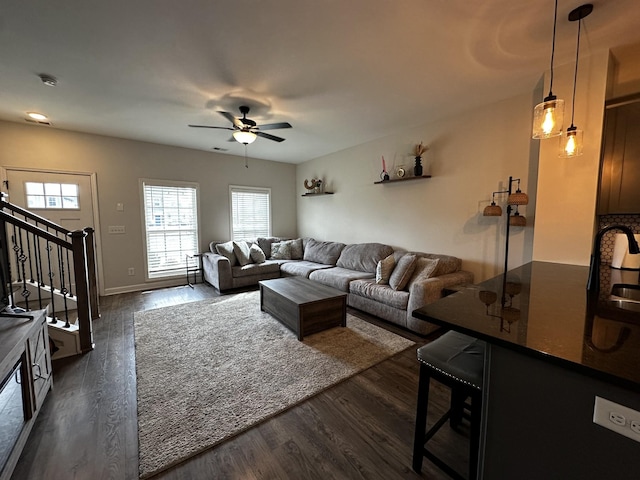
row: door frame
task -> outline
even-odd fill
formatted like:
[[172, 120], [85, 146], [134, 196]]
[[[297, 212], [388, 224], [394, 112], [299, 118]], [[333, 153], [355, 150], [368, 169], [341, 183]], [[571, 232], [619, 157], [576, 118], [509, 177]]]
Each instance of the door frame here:
[[100, 296], [105, 296], [104, 286], [103, 267], [101, 243], [101, 231], [99, 219], [97, 188], [97, 176], [95, 172], [87, 172], [67, 170], [62, 170], [44, 169], [13, 166], [0, 166], [0, 175], [3, 189], [8, 179], [8, 171], [21, 171], [48, 174], [56, 174], [79, 175], [89, 177], [91, 188], [91, 200], [93, 217], [95, 246], [95, 254], [96, 258], [98, 291]]

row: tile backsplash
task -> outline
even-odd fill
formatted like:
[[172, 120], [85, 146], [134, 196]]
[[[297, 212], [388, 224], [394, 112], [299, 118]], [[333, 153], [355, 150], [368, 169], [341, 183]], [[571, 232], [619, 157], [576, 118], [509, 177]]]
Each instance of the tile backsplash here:
[[[640, 233], [640, 214], [611, 214], [599, 216], [599, 230], [607, 226], [616, 224], [623, 225], [630, 227], [634, 233]], [[615, 236], [620, 231], [612, 230], [614, 231], [607, 232], [602, 239], [601, 254], [601, 259], [603, 263], [611, 263], [615, 242]]]

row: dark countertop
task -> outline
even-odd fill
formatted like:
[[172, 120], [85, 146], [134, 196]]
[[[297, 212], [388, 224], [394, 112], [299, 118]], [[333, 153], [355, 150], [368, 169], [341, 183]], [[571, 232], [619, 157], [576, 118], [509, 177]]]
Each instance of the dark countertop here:
[[[414, 311], [414, 317], [474, 336], [494, 344], [561, 365], [624, 387], [640, 391], [640, 313], [611, 307], [606, 300], [610, 291], [610, 285], [616, 283], [638, 283], [638, 272], [614, 270], [607, 265], [601, 266], [601, 293], [599, 299], [588, 301], [586, 287], [589, 267], [542, 262], [532, 262], [476, 285], [464, 288], [436, 302]], [[503, 290], [505, 301], [503, 306], [501, 300]]]

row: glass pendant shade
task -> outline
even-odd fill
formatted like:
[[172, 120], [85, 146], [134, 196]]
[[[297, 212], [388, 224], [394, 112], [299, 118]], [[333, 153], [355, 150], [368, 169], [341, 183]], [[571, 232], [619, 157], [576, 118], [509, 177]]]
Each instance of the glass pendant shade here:
[[583, 151], [583, 131], [579, 130], [575, 127], [570, 127], [560, 138], [560, 147], [559, 156], [562, 158], [569, 158], [582, 155]]
[[501, 216], [502, 214], [502, 208], [498, 205], [496, 205], [494, 201], [491, 204], [486, 207], [485, 208], [483, 212], [483, 216]]
[[236, 141], [245, 145], [253, 143], [257, 137], [253, 132], [248, 131], [244, 131], [238, 130], [239, 131], [234, 131], [232, 135]]
[[558, 99], [551, 94], [535, 107], [534, 112], [532, 138], [537, 139], [544, 139], [556, 136], [561, 135], [563, 130], [564, 112], [564, 100]]

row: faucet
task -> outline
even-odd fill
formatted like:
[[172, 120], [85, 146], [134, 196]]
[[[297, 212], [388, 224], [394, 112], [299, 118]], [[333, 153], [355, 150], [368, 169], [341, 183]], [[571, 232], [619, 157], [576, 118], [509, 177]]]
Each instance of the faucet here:
[[599, 292], [600, 276], [600, 253], [602, 238], [604, 234], [611, 230], [616, 229], [620, 230], [625, 233], [628, 239], [630, 254], [640, 254], [640, 249], [632, 231], [629, 227], [622, 225], [610, 225], [600, 230], [596, 235], [594, 241], [593, 253], [591, 254], [589, 275], [587, 285], [587, 291], [592, 294], [597, 294]]

